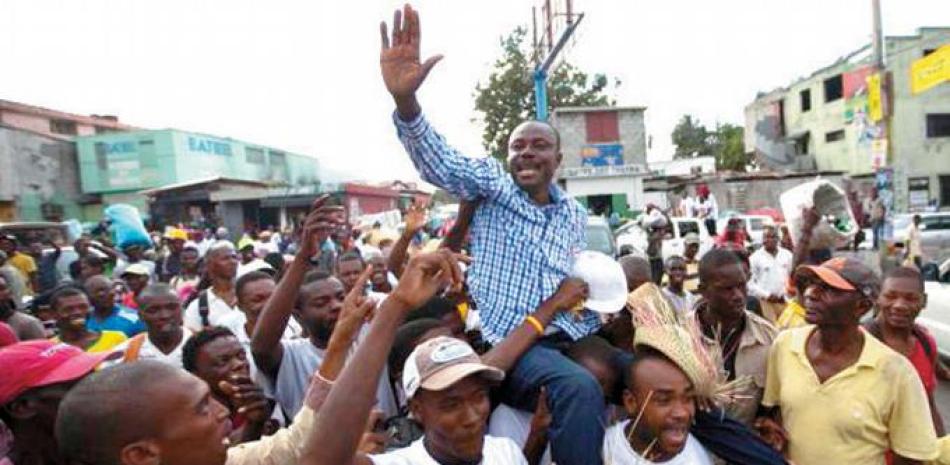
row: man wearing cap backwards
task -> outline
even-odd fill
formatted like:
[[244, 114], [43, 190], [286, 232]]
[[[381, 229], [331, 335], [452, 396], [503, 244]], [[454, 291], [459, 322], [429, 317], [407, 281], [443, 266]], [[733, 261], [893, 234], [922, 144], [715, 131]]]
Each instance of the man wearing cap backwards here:
[[127, 267], [137, 264], [143, 266], [148, 272], [149, 277], [153, 279], [157, 279], [155, 262], [144, 258], [145, 247], [140, 244], [132, 244], [125, 246], [122, 250], [124, 256], [120, 257], [113, 271], [112, 277], [122, 277]]
[[[558, 132], [548, 122], [530, 121], [520, 124], [508, 138], [508, 173], [504, 166], [492, 157], [468, 158], [451, 148], [422, 115], [416, 92], [440, 56], [421, 62], [419, 51], [420, 31], [418, 13], [407, 5], [404, 10], [396, 13], [390, 38], [385, 24], [381, 24], [382, 48], [380, 59], [383, 81], [397, 104], [393, 118], [399, 137], [423, 179], [465, 200], [483, 199], [472, 221], [472, 256], [476, 258], [468, 274], [471, 294], [481, 313], [482, 331], [487, 342], [495, 345], [525, 321], [527, 315], [554, 292], [570, 272], [573, 255], [585, 248], [587, 211], [552, 181], [562, 158]], [[553, 418], [551, 431], [553, 460], [561, 465], [600, 464], [598, 449], [603, 439], [603, 425], [598, 418], [586, 413], [604, 411], [603, 398], [594, 377], [553, 347], [555, 343], [568, 344], [596, 331], [599, 325], [598, 315], [585, 309], [576, 315], [559, 314], [548, 328], [538, 327], [549, 336], [528, 350], [511, 372], [503, 390], [509, 398], [511, 386], [522, 392], [533, 391], [533, 395], [521, 397], [522, 407], [530, 411], [541, 386], [547, 387]]]
[[75, 383], [94, 370], [97, 365], [107, 357], [110, 353], [88, 354], [73, 346], [44, 340], [23, 342], [0, 349], [0, 407], [0, 420], [9, 427], [15, 438], [11, 450], [6, 458], [9, 462], [0, 457], [0, 463], [11, 463], [15, 465], [34, 465], [65, 464], [59, 453], [54, 433], [54, 425], [60, 401], [66, 393]]
[[63, 342], [77, 347], [91, 353], [112, 351], [114, 347], [124, 342], [127, 338], [122, 332], [109, 330], [93, 331], [87, 329], [86, 323], [91, 307], [87, 295], [80, 289], [73, 287], [65, 287], [53, 293], [50, 299], [50, 306], [55, 315], [58, 336], [52, 339], [55, 342]]
[[771, 417], [759, 419], [760, 431], [778, 447], [787, 446], [789, 459], [799, 465], [816, 465], [832, 462], [844, 464], [884, 464], [887, 449], [894, 450], [894, 464], [915, 464], [936, 458], [938, 452], [934, 429], [924, 389], [910, 362], [861, 329], [858, 321], [873, 305], [881, 284], [874, 272], [861, 262], [850, 258], [838, 257], [816, 266], [800, 266], [794, 275], [804, 290], [807, 326], [787, 330], [779, 334], [770, 353], [767, 384], [763, 405], [774, 408]]
[[145, 325], [139, 317], [138, 313], [134, 310], [117, 303], [114, 288], [111, 280], [102, 275], [95, 275], [85, 281], [84, 288], [90, 299], [93, 306], [93, 310], [87, 319], [86, 325], [88, 329], [93, 331], [108, 330], [123, 332], [128, 338], [145, 331]]
[[132, 309], [138, 309], [137, 295], [148, 285], [151, 278], [149, 271], [140, 261], [125, 268], [120, 276], [130, 290], [122, 296], [122, 305]]
[[764, 391], [768, 356], [776, 331], [771, 323], [746, 309], [747, 274], [744, 265], [733, 251], [722, 249], [713, 249], [704, 255], [699, 266], [701, 300], [697, 303], [692, 314], [702, 331], [709, 345], [718, 345], [722, 355], [722, 369], [729, 381], [747, 377], [753, 381], [744, 387], [746, 394], [724, 410], [746, 425], [751, 426]]
[[699, 263], [697, 257], [700, 247], [700, 239], [697, 233], [688, 233], [684, 238], [685, 247], [683, 256], [686, 266], [686, 274], [684, 280], [684, 290], [695, 293], [698, 289], [699, 280], [698, 271]]

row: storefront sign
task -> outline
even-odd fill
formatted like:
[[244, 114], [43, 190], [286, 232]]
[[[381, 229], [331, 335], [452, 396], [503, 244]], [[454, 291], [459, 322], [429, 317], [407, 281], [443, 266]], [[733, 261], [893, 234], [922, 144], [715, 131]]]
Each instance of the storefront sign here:
[[188, 146], [190, 151], [197, 152], [202, 152], [211, 154], [228, 156], [232, 155], [231, 145], [228, 143], [214, 140], [214, 139], [189, 136], [188, 139]]

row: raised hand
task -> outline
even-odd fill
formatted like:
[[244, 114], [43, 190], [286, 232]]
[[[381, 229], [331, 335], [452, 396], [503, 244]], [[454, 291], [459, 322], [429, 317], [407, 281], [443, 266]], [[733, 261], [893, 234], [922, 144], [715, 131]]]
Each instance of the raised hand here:
[[364, 292], [367, 283], [373, 271], [373, 266], [367, 266], [365, 270], [361, 273], [356, 282], [344, 299], [343, 304], [343, 308], [338, 319], [334, 332], [340, 330], [353, 331], [355, 333], [362, 325], [366, 321], [370, 319], [377, 302], [367, 297]]
[[327, 193], [317, 198], [312, 205], [310, 212], [303, 222], [300, 239], [301, 243], [300, 253], [307, 257], [311, 257], [319, 253], [321, 246], [337, 227], [345, 223], [345, 211], [342, 206], [326, 205], [330, 197]]
[[464, 282], [464, 278], [458, 262], [470, 263], [470, 258], [460, 254], [454, 253], [446, 249], [441, 249], [436, 252], [416, 255], [409, 262], [396, 288], [390, 295], [389, 299], [399, 302], [406, 311], [417, 308], [430, 299], [440, 290], [448, 286], [449, 290], [458, 291]]
[[427, 219], [427, 213], [423, 206], [413, 204], [409, 209], [404, 218], [405, 226], [405, 230], [407, 234], [414, 234], [420, 230], [425, 226]]
[[443, 56], [437, 55], [429, 58], [424, 62], [420, 62], [420, 23], [418, 13], [407, 4], [401, 12], [397, 10], [394, 14], [391, 39], [385, 22], [380, 22], [380, 30], [382, 45], [380, 60], [382, 74], [385, 85], [396, 101], [400, 116], [404, 119], [412, 119], [419, 111], [414, 94], [433, 67]]

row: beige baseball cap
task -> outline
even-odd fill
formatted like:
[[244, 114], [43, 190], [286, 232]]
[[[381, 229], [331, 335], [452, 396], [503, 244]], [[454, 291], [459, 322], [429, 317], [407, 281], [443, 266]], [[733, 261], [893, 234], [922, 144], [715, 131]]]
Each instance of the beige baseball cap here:
[[403, 386], [407, 399], [411, 399], [420, 388], [433, 391], [445, 390], [454, 384], [471, 375], [480, 374], [492, 381], [499, 382], [503, 380], [505, 376], [504, 371], [484, 364], [472, 348], [465, 341], [445, 336], [441, 336], [426, 341], [415, 348], [406, 361], [402, 378]]

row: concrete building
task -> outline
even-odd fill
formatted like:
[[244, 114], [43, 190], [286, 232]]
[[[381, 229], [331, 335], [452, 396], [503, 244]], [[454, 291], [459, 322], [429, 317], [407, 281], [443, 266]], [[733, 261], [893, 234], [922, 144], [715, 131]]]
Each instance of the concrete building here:
[[[890, 108], [892, 115], [889, 134], [884, 134], [882, 127], [870, 114], [868, 76], [872, 74], [870, 44], [788, 85], [760, 95], [745, 108], [746, 121], [745, 142], [746, 152], [754, 154], [759, 165], [767, 169], [789, 172], [814, 171], [843, 171], [865, 189], [872, 183], [876, 157], [893, 170], [894, 204], [896, 211], [921, 210], [931, 204], [950, 209], [950, 84], [945, 82], [922, 93], [911, 93], [911, 66], [917, 60], [950, 43], [950, 28], [920, 28], [917, 35], [887, 37], [884, 42], [885, 65], [891, 91], [884, 99], [884, 108]], [[886, 139], [889, 147], [876, 141]]]
[[134, 205], [142, 211], [149, 211], [146, 198], [140, 191], [217, 178], [240, 181], [260, 182], [268, 185], [297, 186], [319, 186], [318, 160], [312, 157], [290, 153], [279, 149], [203, 134], [166, 129], [162, 130], [144, 130], [112, 134], [78, 137], [77, 146], [83, 194], [98, 196], [100, 204], [125, 203]]
[[97, 134], [135, 129], [121, 123], [113, 116], [87, 116], [57, 111], [0, 99], [0, 221], [59, 221], [66, 219], [95, 220], [99, 212], [86, 207], [89, 199], [81, 194], [76, 148], [73, 140], [76, 135]]
[[105, 115], [93, 115], [87, 116], [63, 112], [0, 99], [0, 125], [28, 131], [51, 138], [70, 141], [76, 136], [83, 136], [133, 130], [137, 128], [119, 122], [117, 116]]
[[0, 222], [27, 221], [59, 221], [70, 218], [85, 218], [83, 209], [75, 147], [72, 142], [37, 134], [32, 132], [0, 126]]
[[611, 107], [577, 108], [556, 108], [551, 122], [560, 133], [563, 158], [557, 177], [559, 183], [568, 194], [576, 198], [594, 213], [608, 215], [614, 211], [624, 215], [643, 209], [643, 178], [649, 175], [646, 160], [646, 140], [644, 120], [645, 107]]

